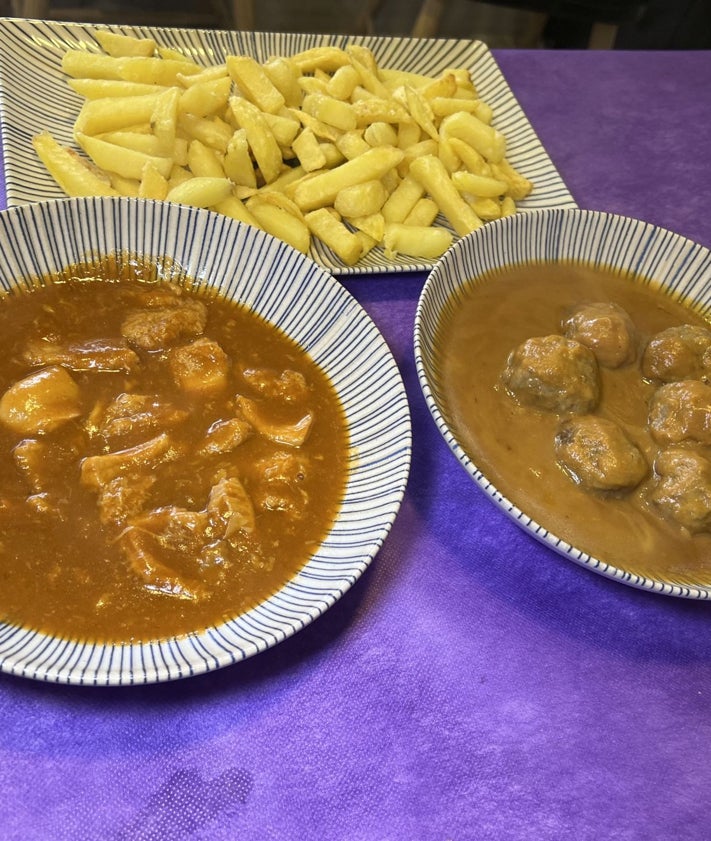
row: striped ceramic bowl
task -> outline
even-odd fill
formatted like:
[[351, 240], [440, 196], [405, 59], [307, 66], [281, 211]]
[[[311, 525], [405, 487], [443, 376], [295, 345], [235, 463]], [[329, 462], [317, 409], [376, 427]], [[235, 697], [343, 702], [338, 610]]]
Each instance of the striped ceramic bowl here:
[[572, 209], [554, 209], [516, 215], [490, 223], [456, 243], [436, 265], [422, 291], [416, 312], [414, 343], [417, 372], [428, 407], [447, 444], [464, 468], [489, 498], [536, 538], [571, 560], [605, 576], [632, 586], [667, 595], [698, 599], [711, 599], [711, 586], [646, 577], [612, 565], [582, 552], [529, 517], [502, 494], [478, 468], [473, 458], [465, 450], [445, 418], [443, 388], [435, 358], [435, 340], [440, 319], [464, 285], [484, 274], [500, 267], [542, 261], [568, 261], [601, 266], [657, 280], [662, 291], [694, 308], [699, 314], [708, 315], [711, 307], [711, 251], [677, 234], [638, 220], [601, 212]]
[[260, 231], [209, 212], [179, 205], [126, 199], [75, 199], [29, 205], [0, 213], [0, 289], [11, 289], [25, 278], [50, 273], [96, 254], [125, 253], [143, 257], [167, 258], [186, 275], [244, 305], [278, 327], [301, 346], [331, 379], [345, 411], [350, 435], [346, 493], [335, 525], [301, 571], [273, 596], [251, 610], [222, 625], [172, 639], [140, 644], [90, 644], [52, 637], [0, 621], [0, 667], [4, 672], [47, 681], [101, 685], [157, 682], [190, 676], [229, 665], [269, 648], [309, 624], [340, 598], [366, 569], [383, 542], [399, 509], [409, 470], [411, 443], [409, 408], [400, 374], [386, 343], [368, 315], [342, 285], [310, 259]]

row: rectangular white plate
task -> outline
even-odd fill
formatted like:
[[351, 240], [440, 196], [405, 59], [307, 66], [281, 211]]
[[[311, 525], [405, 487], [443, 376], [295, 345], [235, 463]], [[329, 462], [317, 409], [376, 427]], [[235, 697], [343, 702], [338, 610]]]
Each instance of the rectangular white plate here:
[[[174, 29], [149, 27], [111, 26], [106, 29], [154, 39], [161, 45], [180, 50], [204, 65], [220, 63], [228, 53], [248, 54], [263, 62], [275, 55], [290, 55], [313, 46], [361, 44], [371, 48], [380, 65], [435, 76], [448, 67], [467, 67], [482, 98], [494, 109], [494, 126], [507, 137], [507, 156], [514, 166], [535, 184], [530, 196], [518, 204], [520, 211], [577, 206], [512, 92], [488, 48], [481, 42], [468, 40], [422, 39], [341, 35], [321, 35]], [[59, 142], [73, 147], [72, 130], [82, 99], [69, 88], [61, 68], [61, 57], [66, 49], [79, 47], [99, 53], [91, 25], [0, 18], [0, 110], [8, 206], [66, 197], [36, 158], [31, 142], [32, 135], [47, 129]], [[354, 274], [428, 270], [432, 264], [423, 260], [388, 259], [382, 249], [375, 249], [355, 266], [347, 267], [331, 252], [317, 242], [310, 256], [334, 274]]]

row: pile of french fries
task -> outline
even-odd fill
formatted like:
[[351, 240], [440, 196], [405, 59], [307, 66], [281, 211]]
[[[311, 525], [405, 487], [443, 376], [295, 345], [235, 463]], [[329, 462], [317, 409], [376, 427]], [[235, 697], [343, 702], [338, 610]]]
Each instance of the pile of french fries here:
[[467, 69], [450, 68], [435, 78], [379, 66], [371, 50], [357, 44], [311, 48], [289, 57], [276, 56], [261, 64], [248, 55], [228, 55], [223, 63], [204, 67], [178, 52], [145, 39], [96, 28], [94, 34], [102, 53], [72, 48], [63, 55], [62, 68], [72, 89], [84, 99], [72, 131], [78, 150], [60, 144], [46, 131], [32, 138], [35, 151], [57, 184], [69, 196], [128, 196], [170, 201], [208, 208], [264, 230], [306, 254], [316, 236], [348, 267], [356, 263], [373, 248], [381, 246], [389, 259], [400, 255], [434, 261], [451, 245], [454, 235], [463, 236], [490, 220], [510, 214], [533, 187], [507, 160], [505, 136], [492, 126], [492, 109], [479, 97]]

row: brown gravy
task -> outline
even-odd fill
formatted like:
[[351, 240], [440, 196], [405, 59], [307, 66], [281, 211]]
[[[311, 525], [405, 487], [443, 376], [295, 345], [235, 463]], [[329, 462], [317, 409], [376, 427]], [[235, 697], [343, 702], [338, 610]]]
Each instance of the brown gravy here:
[[[64, 371], [72, 381], [69, 418], [35, 432], [0, 422], [0, 615], [3, 620], [74, 639], [125, 642], [160, 638], [199, 630], [248, 610], [280, 588], [304, 565], [326, 535], [337, 514], [345, 487], [348, 435], [342, 406], [327, 376], [289, 337], [244, 307], [186, 285], [164, 284], [143, 267], [107, 263], [97, 275], [96, 266], [78, 266], [26, 293], [0, 299], [0, 396], [36, 370]], [[163, 337], [155, 313], [180, 313], [179, 335]], [[48, 346], [72, 349], [68, 359], [58, 363], [46, 360]], [[137, 466], [134, 472], [106, 457], [128, 451]], [[290, 430], [301, 436], [305, 416], [311, 424], [304, 442], [285, 439]], [[189, 319], [206, 311], [206, 321], [193, 324]]]
[[[470, 458], [504, 496], [552, 533], [585, 552], [625, 571], [680, 584], [711, 584], [711, 534], [691, 535], [650, 511], [645, 500], [646, 482], [627, 495], [597, 495], [576, 485], [555, 462], [554, 441], [559, 415], [522, 407], [507, 395], [498, 381], [511, 350], [530, 337], [561, 333], [561, 320], [570, 307], [585, 301], [613, 302], [627, 310], [640, 333], [640, 353], [651, 334], [682, 323], [709, 325], [698, 315], [651, 285], [597, 267], [559, 264], [534, 264], [504, 269], [466, 287], [439, 327], [436, 345], [442, 377], [445, 417]], [[641, 377], [638, 355], [637, 363], [614, 370], [600, 368], [602, 401], [596, 412], [619, 422], [652, 464], [656, 447], [646, 427], [648, 401], [655, 387]]]

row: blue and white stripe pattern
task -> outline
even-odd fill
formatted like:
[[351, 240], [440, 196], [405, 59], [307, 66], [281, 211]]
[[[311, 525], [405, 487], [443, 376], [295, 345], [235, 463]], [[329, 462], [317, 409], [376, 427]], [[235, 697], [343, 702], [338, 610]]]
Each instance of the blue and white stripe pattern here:
[[98, 645], [58, 639], [0, 622], [0, 669], [11, 673], [44, 680], [88, 684], [144, 683], [181, 678], [227, 665], [264, 650], [304, 627], [331, 606], [364, 572], [386, 538], [404, 495], [411, 457], [411, 434], [409, 408], [401, 376], [389, 348], [369, 316], [339, 282], [308, 258], [262, 232], [213, 213], [165, 203], [123, 199], [73, 199], [26, 205], [0, 213], [0, 291], [11, 291], [29, 279], [99, 255], [115, 252], [168, 260], [166, 272], [178, 283], [187, 278], [198, 280], [208, 292], [222, 293], [274, 324], [305, 349], [328, 376], [340, 397], [350, 433], [347, 485], [336, 524], [303, 569], [283, 589], [252, 610], [221, 626], [175, 639], [139, 645]]
[[[494, 125], [506, 135], [509, 161], [536, 185], [531, 195], [517, 204], [521, 211], [577, 206], [506, 81], [490, 51], [482, 42], [468, 40], [391, 38], [374, 36], [347, 36], [164, 29], [147, 27], [115, 26], [109, 29], [128, 34], [155, 38], [159, 44], [179, 50], [202, 64], [218, 63], [229, 53], [250, 54], [262, 62], [275, 55], [289, 55], [314, 46], [360, 44], [370, 47], [381, 65], [435, 76], [448, 67], [468, 68], [481, 96], [494, 110]], [[65, 196], [36, 158], [30, 139], [41, 130], [48, 130], [59, 142], [76, 148], [72, 138], [72, 127], [83, 100], [68, 87], [61, 69], [61, 55], [70, 47], [99, 52], [90, 25], [6, 19], [0, 21], [0, 108], [9, 206]], [[316, 242], [311, 257], [335, 274], [374, 273], [431, 269], [432, 262], [405, 258], [387, 258], [382, 248], [376, 248], [354, 267], [345, 266], [333, 252]]]
[[639, 282], [654, 282], [662, 291], [707, 317], [711, 311], [711, 251], [677, 234], [638, 220], [601, 212], [558, 209], [518, 215], [494, 222], [460, 240], [441, 260], [431, 273], [422, 291], [416, 312], [414, 346], [418, 376], [429, 410], [449, 447], [468, 473], [490, 498], [533, 536], [563, 555], [606, 576], [639, 588], [668, 595], [696, 599], [711, 599], [711, 587], [681, 581], [654, 579], [636, 575], [584, 553], [547, 531], [504, 497], [478, 468], [474, 459], [464, 449], [447, 422], [441, 369], [437, 365], [435, 344], [438, 328], [443, 318], [457, 306], [470, 282], [501, 267], [538, 261], [568, 261], [609, 268], [622, 274], [632, 273], [639, 276]]

